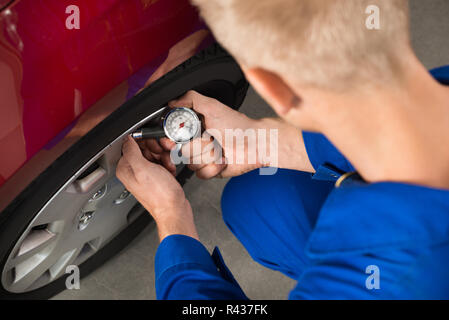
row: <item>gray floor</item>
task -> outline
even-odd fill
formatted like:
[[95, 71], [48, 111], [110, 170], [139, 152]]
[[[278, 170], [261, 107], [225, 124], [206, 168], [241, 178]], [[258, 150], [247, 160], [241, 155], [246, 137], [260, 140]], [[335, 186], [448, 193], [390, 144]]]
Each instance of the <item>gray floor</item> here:
[[[291, 289], [295, 284], [291, 279], [263, 267], [253, 261], [242, 246], [233, 236], [222, 221], [219, 202], [221, 193], [227, 180], [201, 181], [193, 177], [185, 186], [186, 193], [193, 207], [200, 237], [202, 241], [210, 251], [218, 244], [228, 266], [248, 296], [253, 299], [285, 299]], [[157, 235], [153, 226], [149, 226], [124, 250], [96, 271], [82, 280], [80, 290], [65, 291], [53, 298], [57, 299], [155, 299], [153, 261], [158, 242]], [[449, 64], [449, 0], [411, 0], [411, 7], [413, 44], [420, 58], [428, 68]], [[250, 90], [242, 109], [244, 113], [256, 118], [273, 115], [272, 111], [254, 91]]]

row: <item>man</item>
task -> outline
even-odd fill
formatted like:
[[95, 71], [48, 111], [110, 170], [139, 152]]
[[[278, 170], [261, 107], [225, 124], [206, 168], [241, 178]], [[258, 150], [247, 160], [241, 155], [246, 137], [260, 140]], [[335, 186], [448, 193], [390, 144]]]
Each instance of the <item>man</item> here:
[[[274, 119], [252, 120], [212, 99], [191, 91], [170, 106], [189, 106], [205, 117], [205, 127], [222, 133], [225, 129], [274, 128], [279, 129], [279, 171], [274, 175], [260, 175], [254, 169], [271, 164], [263, 161], [247, 165], [215, 162], [190, 165], [200, 178], [233, 177], [225, 189], [222, 200], [223, 219], [254, 259], [265, 266], [280, 271], [299, 282], [288, 296], [293, 299], [360, 299], [449, 298], [449, 113], [449, 73], [449, 68], [436, 69], [431, 76], [412, 52], [409, 39], [407, 2], [403, 0], [281, 0], [195, 0], [203, 16], [220, 42], [235, 56], [253, 87], [267, 100], [283, 121]], [[169, 142], [161, 141], [162, 147], [150, 142], [142, 146], [146, 159], [135, 142], [128, 139], [123, 148], [124, 154], [117, 171], [118, 177], [152, 215], [157, 224], [161, 241], [156, 257], [156, 291], [159, 299], [242, 299], [246, 297], [224, 264], [217, 250], [211, 256], [198, 240], [191, 207], [181, 188], [172, 175], [174, 168], [168, 159]], [[380, 29], [366, 27], [366, 7], [376, 5], [380, 14]], [[156, 155], [162, 159], [163, 166], [149, 162]], [[232, 153], [229, 146], [222, 145], [224, 157]], [[200, 155], [190, 152], [191, 159]]]

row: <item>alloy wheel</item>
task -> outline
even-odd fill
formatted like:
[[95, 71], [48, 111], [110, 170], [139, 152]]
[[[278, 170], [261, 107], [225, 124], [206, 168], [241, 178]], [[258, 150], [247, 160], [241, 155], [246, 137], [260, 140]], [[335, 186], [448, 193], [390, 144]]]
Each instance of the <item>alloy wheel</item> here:
[[31, 291], [42, 287], [56, 280], [66, 273], [67, 266], [81, 264], [91, 257], [128, 226], [145, 211], [115, 176], [116, 167], [121, 155], [122, 142], [124, 137], [146, 123], [159, 117], [166, 108], [162, 108], [147, 117], [129, 129], [102, 150], [89, 161], [60, 188], [37, 214], [20, 237], [10, 253], [2, 272], [2, 284], [5, 289], [14, 293], [21, 293]]

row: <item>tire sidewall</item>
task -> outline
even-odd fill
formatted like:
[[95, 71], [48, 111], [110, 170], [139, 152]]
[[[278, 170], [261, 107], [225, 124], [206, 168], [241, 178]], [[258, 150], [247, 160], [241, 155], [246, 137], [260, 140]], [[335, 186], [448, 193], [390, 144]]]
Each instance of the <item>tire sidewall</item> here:
[[[180, 96], [189, 90], [194, 89], [205, 83], [216, 80], [224, 80], [235, 86], [236, 96], [234, 100], [237, 107], [241, 104], [246, 93], [247, 85], [240, 69], [232, 58], [221, 50], [214, 48], [215, 52], [203, 54], [204, 56], [197, 56], [188, 61], [159, 80], [128, 101], [77, 142], [60, 157], [37, 178], [0, 214], [0, 264], [2, 273], [4, 266], [11, 251], [34, 217], [60, 188], [86, 163], [95, 156], [105, 147], [137, 123], [163, 107], [170, 101]], [[15, 294], [6, 291], [0, 280], [0, 299], [44, 299], [48, 298], [65, 288], [66, 275], [62, 277], [46, 286], [30, 292]], [[85, 276], [94, 269], [93, 262], [102, 249], [80, 266], [81, 275]], [[90, 264], [88, 268], [83, 268], [86, 263]]]

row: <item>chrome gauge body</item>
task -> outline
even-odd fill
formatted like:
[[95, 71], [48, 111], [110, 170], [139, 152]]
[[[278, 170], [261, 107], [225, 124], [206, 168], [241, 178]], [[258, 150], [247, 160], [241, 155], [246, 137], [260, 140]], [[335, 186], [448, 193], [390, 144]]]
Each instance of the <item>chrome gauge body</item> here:
[[164, 130], [167, 137], [175, 142], [179, 144], [187, 143], [200, 134], [201, 126], [201, 122], [197, 114], [192, 110], [188, 108], [181, 107], [179, 108], [175, 108], [169, 111], [164, 118], [163, 125]]

